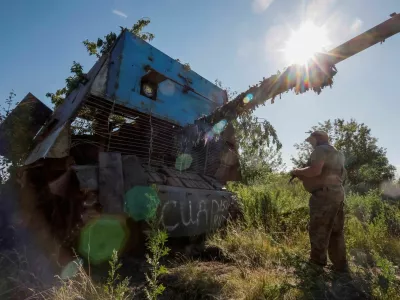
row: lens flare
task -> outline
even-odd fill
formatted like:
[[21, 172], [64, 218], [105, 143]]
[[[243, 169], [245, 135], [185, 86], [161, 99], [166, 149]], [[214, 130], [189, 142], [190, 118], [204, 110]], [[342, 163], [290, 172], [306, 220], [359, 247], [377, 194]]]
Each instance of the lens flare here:
[[222, 120], [220, 121], [216, 124], [214, 125], [212, 130], [214, 134], [217, 134], [218, 135], [222, 133], [222, 132], [225, 128], [227, 124], [227, 121], [226, 120]]
[[129, 238], [129, 231], [126, 225], [126, 222], [124, 218], [115, 216], [108, 216], [104, 215], [90, 222], [81, 230], [80, 236], [79, 247], [78, 247], [80, 255], [89, 259], [90, 263], [95, 264], [100, 264], [109, 260], [113, 254], [114, 248], [116, 251], [120, 251], [125, 247], [126, 243]]
[[166, 80], [162, 82], [161, 82], [158, 87], [160, 92], [164, 95], [168, 96], [172, 96], [175, 92], [175, 84], [170, 80]]
[[160, 200], [156, 191], [152, 187], [148, 186], [136, 186], [131, 189], [125, 194], [125, 209], [129, 216], [133, 218], [135, 221], [148, 220], [155, 216], [157, 208], [160, 204]]
[[248, 94], [244, 97], [243, 102], [246, 104], [253, 100], [253, 96], [252, 94]]
[[75, 276], [79, 273], [79, 271], [83, 264], [83, 260], [80, 258], [78, 258], [68, 263], [63, 269], [60, 275], [60, 278], [64, 280], [67, 279], [71, 278]]
[[175, 163], [175, 168], [180, 171], [186, 170], [187, 169], [191, 166], [193, 159], [191, 155], [189, 154], [182, 154], [178, 156]]
[[208, 131], [205, 135], [204, 140], [205, 138], [205, 144], [206, 144], [214, 138], [214, 134], [213, 131]]
[[394, 183], [389, 181], [386, 181], [381, 184], [381, 188], [383, 196], [388, 198], [391, 199], [398, 199], [400, 196], [400, 185]]
[[300, 64], [305, 64], [311, 58], [313, 58], [316, 52], [321, 52], [325, 48], [330, 46], [331, 42], [328, 37], [328, 32], [324, 26], [319, 26], [315, 25], [312, 21], [303, 22], [297, 30], [291, 32], [291, 36], [289, 38], [286, 42], [286, 46], [284, 50], [287, 62], [291, 64], [295, 63]]

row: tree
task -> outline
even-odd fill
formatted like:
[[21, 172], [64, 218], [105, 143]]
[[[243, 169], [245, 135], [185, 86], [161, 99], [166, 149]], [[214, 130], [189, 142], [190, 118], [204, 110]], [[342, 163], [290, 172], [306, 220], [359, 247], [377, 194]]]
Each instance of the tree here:
[[[8, 130], [3, 132], [3, 137], [11, 142], [12, 147], [8, 158], [0, 156], [0, 184], [4, 184], [9, 177], [11, 171], [20, 163], [22, 155], [28, 145], [21, 143], [21, 139], [17, 138], [23, 134], [24, 126], [24, 121], [27, 119], [25, 115], [22, 115], [12, 123]], [[6, 118], [10, 115], [12, 111], [18, 103], [15, 100], [16, 95], [12, 89], [8, 96], [4, 101], [5, 106], [0, 105], [0, 125], [4, 122]]]
[[[371, 136], [371, 129], [363, 123], [358, 123], [353, 119], [347, 122], [342, 119], [335, 119], [333, 122], [329, 120], [312, 127], [310, 131], [319, 130], [323, 130], [327, 132], [330, 137], [331, 142], [337, 149], [343, 153], [346, 159], [345, 165], [347, 173], [347, 180], [349, 184], [356, 188], [362, 186], [367, 187], [367, 189], [376, 188], [385, 181], [390, 181], [394, 179], [395, 175], [395, 167], [389, 163], [386, 153], [386, 149], [382, 148], [377, 145], [377, 138]], [[299, 144], [295, 144], [295, 148], [298, 150], [298, 158], [291, 158], [295, 166], [301, 166], [305, 164], [312, 150], [308, 143], [304, 142]]]
[[[273, 171], [278, 171], [284, 166], [282, 161], [281, 150], [282, 145], [277, 135], [275, 128], [266, 120], [258, 118], [249, 112], [249, 113], [243, 115], [238, 119], [233, 121], [233, 125], [235, 130], [235, 137], [239, 150], [239, 157], [242, 179], [244, 183], [248, 184], [263, 180], [264, 176]], [[229, 88], [224, 88], [227, 92], [228, 100], [232, 100], [236, 95], [238, 93], [233, 91]], [[215, 84], [222, 88], [222, 82], [216, 79]]]
[[[87, 80], [86, 75], [83, 71], [83, 66], [79, 63], [74, 60], [70, 70], [72, 75], [66, 78], [66, 86], [58, 90], [54, 93], [47, 93], [46, 96], [50, 98], [52, 102], [56, 107], [61, 104], [64, 100], [73, 90], [79, 86], [79, 84], [84, 84]], [[96, 42], [87, 40], [87, 38], [83, 43], [89, 55], [94, 55], [99, 58], [110, 50], [113, 44], [117, 38], [117, 33], [111, 32], [102, 38], [98, 38]], [[120, 27], [121, 31], [127, 30], [142, 39], [149, 42], [155, 38], [154, 34], [147, 32], [142, 31], [151, 23], [150, 19], [142, 18], [137, 21], [131, 28]]]
[[283, 166], [281, 154], [281, 145], [274, 127], [266, 120], [260, 120], [252, 114], [245, 114], [233, 122], [235, 130], [235, 136], [239, 150], [239, 158], [241, 173], [244, 183], [249, 184], [264, 180], [265, 175], [274, 171], [279, 171]]

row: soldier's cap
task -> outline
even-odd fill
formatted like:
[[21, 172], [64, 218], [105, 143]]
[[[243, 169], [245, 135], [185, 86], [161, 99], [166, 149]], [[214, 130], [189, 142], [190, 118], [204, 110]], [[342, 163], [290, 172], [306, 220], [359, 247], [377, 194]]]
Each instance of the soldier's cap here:
[[324, 142], [328, 142], [329, 140], [328, 134], [324, 131], [313, 131], [306, 140], [308, 142], [310, 142], [311, 138], [315, 138], [318, 141]]

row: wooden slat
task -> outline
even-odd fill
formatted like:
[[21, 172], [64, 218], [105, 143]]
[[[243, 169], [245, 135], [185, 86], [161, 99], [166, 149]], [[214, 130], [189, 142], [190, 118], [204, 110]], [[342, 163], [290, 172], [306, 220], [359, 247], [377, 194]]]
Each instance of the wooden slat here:
[[99, 201], [103, 208], [103, 212], [108, 213], [119, 213], [123, 212], [124, 194], [124, 185], [122, 163], [121, 154], [112, 152], [99, 152]]
[[122, 156], [123, 169], [124, 181], [124, 191], [125, 193], [135, 186], [143, 186], [148, 184], [148, 175], [142, 166], [140, 161], [138, 157], [134, 155], [129, 155], [125, 156]]

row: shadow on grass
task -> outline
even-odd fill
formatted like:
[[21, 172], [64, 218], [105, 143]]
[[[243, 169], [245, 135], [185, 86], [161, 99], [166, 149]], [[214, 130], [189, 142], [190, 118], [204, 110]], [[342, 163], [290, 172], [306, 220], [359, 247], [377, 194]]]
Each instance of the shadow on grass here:
[[372, 299], [372, 279], [360, 273], [356, 273], [346, 274], [333, 272], [327, 268], [322, 268], [311, 264], [294, 256], [289, 256], [285, 264], [289, 264], [294, 270], [294, 274], [298, 281], [295, 287], [301, 291], [301, 297], [297, 299], [341, 299], [345, 300], [360, 299]]
[[190, 268], [187, 264], [184, 268], [179, 268], [173, 272], [165, 276], [163, 276], [162, 281], [168, 288], [160, 299], [192, 299], [196, 300], [209, 299], [220, 299], [223, 287], [223, 283], [217, 279], [217, 276], [211, 272], [208, 268], [200, 269], [194, 263]]

